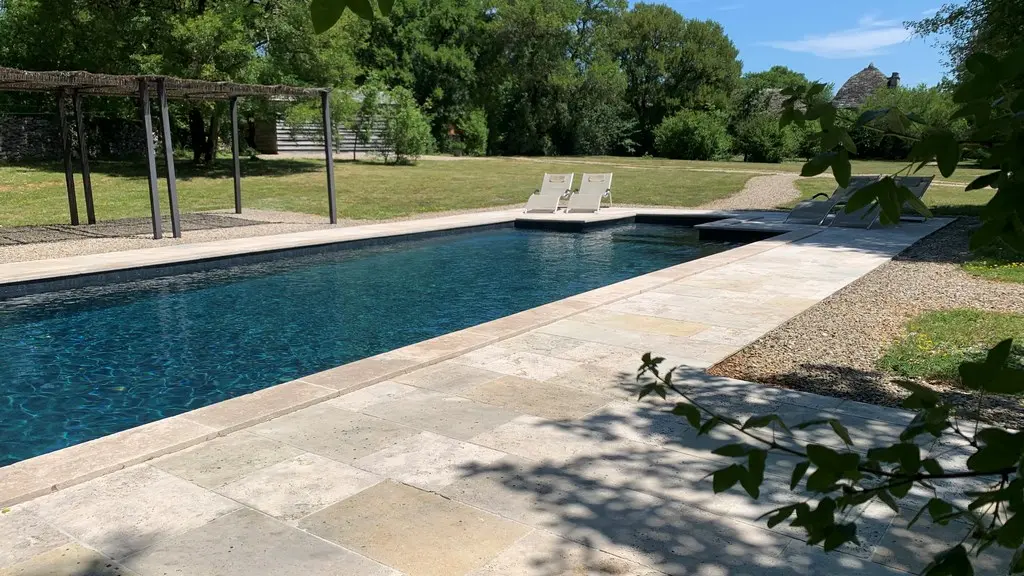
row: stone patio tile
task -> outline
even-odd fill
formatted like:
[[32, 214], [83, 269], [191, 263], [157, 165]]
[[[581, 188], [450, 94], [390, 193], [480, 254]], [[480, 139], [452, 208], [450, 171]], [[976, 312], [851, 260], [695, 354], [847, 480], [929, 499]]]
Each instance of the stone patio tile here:
[[[958, 544], [971, 529], [967, 524], [956, 522], [943, 526], [931, 522], [927, 513], [912, 527], [908, 528], [909, 522], [917, 512], [903, 508], [900, 515], [894, 518], [888, 531], [875, 548], [871, 561], [891, 567], [917, 574], [930, 563], [934, 556]], [[1014, 551], [992, 546], [979, 557], [972, 555], [971, 559], [977, 575], [987, 575], [1006, 574]]]
[[173, 574], [232, 576], [274, 575], [279, 576], [401, 576], [394, 570], [254, 511], [243, 509], [222, 517], [206, 525], [163, 542], [128, 559], [125, 564], [144, 575]]
[[846, 400], [831, 410], [837, 413], [886, 422], [898, 425], [905, 426], [915, 417], [915, 413], [910, 411], [897, 408], [879, 406], [850, 400]]
[[452, 361], [441, 362], [441, 363], [396, 377], [393, 381], [409, 385], [441, 392], [458, 394], [462, 390], [477, 384], [500, 378], [503, 374], [484, 369], [457, 363]]
[[253, 433], [289, 444], [313, 453], [343, 462], [349, 462], [393, 444], [405, 438], [416, 434], [417, 430], [373, 417], [321, 404], [276, 419], [251, 428]]
[[232, 431], [300, 409], [338, 394], [334, 390], [300, 381], [293, 381], [214, 404], [187, 413], [181, 416], [195, 422], [223, 431]]
[[[625, 399], [637, 397], [641, 386], [636, 381], [636, 369], [641, 365], [639, 353], [634, 353], [636, 359], [632, 370], [616, 369], [599, 365], [580, 367], [545, 381], [547, 384], [577, 391], [580, 393], [600, 395], [610, 398]], [[624, 359], [620, 364], [627, 364]]]
[[302, 378], [302, 381], [343, 391], [355, 389], [389, 379], [408, 371], [420, 362], [414, 360], [374, 356]]
[[663, 574], [650, 568], [581, 545], [540, 530], [535, 530], [514, 544], [482, 568], [472, 571], [469, 576], [542, 576], [565, 575], [650, 576], [655, 576]]
[[561, 337], [534, 331], [501, 341], [499, 346], [513, 352], [530, 352], [546, 356], [563, 357], [559, 355], [588, 343], [585, 341]]
[[462, 395], [472, 400], [500, 406], [519, 413], [532, 415], [555, 420], [576, 418], [586, 415], [608, 402], [608, 398], [603, 395], [593, 394], [544, 382], [511, 376], [507, 376], [500, 379], [478, 385], [463, 392]]
[[96, 479], [32, 501], [24, 505], [27, 509], [91, 547], [116, 560], [148, 547], [168, 537], [202, 525], [239, 507], [236, 503], [179, 478], [147, 465], [140, 465]]
[[507, 422], [519, 414], [499, 407], [477, 402], [464, 398], [449, 396], [426, 390], [418, 390], [411, 393], [392, 400], [373, 405], [365, 409], [364, 413], [413, 427], [460, 439], [467, 439]]
[[539, 380], [545, 380], [579, 367], [579, 363], [529, 352], [516, 352], [503, 347], [489, 346], [454, 359], [455, 362], [504, 374]]
[[706, 325], [685, 321], [616, 312], [607, 312], [601, 310], [596, 314], [587, 317], [585, 321], [604, 326], [646, 333], [685, 337], [694, 335], [706, 329]]
[[788, 576], [793, 574], [820, 575], [894, 576], [907, 576], [907, 572], [894, 569], [850, 555], [837, 552], [825, 553], [820, 546], [810, 547], [799, 541], [793, 541], [787, 548], [782, 559], [776, 567], [759, 572], [757, 576]]
[[759, 329], [741, 329], [721, 327], [715, 326], [699, 332], [690, 337], [693, 340], [726, 346], [733, 350], [739, 349], [748, 345], [764, 335], [763, 331]]
[[35, 556], [30, 559], [4, 569], [0, 569], [0, 576], [42, 576], [46, 575], [61, 576], [137, 576], [135, 572], [129, 570], [95, 551], [77, 544], [69, 544], [48, 551]]
[[548, 529], [563, 537], [670, 574], [753, 574], [778, 562], [791, 539], [780, 535], [692, 507], [637, 492], [618, 490], [602, 492], [581, 486], [578, 496], [587, 511], [561, 517], [561, 523]]
[[303, 454], [259, 471], [218, 489], [219, 493], [283, 520], [296, 520], [352, 495], [379, 482], [383, 479], [369, 472], [313, 454]]
[[472, 329], [466, 329], [447, 334], [385, 353], [381, 357], [391, 359], [410, 360], [421, 362], [436, 360], [440, 358], [447, 357], [485, 345], [496, 338], [492, 335]]
[[314, 534], [399, 570], [409, 576], [448, 576], [462, 574], [483, 566], [530, 531], [528, 527], [413, 487], [390, 482], [384, 482], [304, 519], [300, 526]]
[[35, 556], [68, 543], [72, 539], [27, 510], [22, 507], [18, 507], [0, 515], [0, 568], [10, 566], [31, 558]]
[[416, 387], [390, 381], [384, 381], [356, 391], [348, 393], [327, 402], [328, 405], [353, 411], [361, 411], [375, 405], [402, 397], [418, 390]]
[[605, 449], [619, 440], [581, 427], [574, 423], [557, 422], [531, 416], [521, 416], [501, 426], [473, 438], [472, 442], [533, 460], [542, 460], [549, 459], [562, 461], [592, 453], [601, 449]]
[[243, 431], [214, 439], [194, 447], [155, 460], [150, 465], [206, 488], [213, 488], [236, 480], [255, 471], [299, 455], [302, 451], [294, 447]]
[[426, 490], [437, 491], [477, 468], [487, 466], [504, 456], [502, 452], [427, 432], [423, 432], [381, 451], [359, 459], [354, 463], [358, 467]]
[[562, 358], [590, 365], [606, 365], [612, 362], [614, 367], [623, 357], [639, 358], [638, 352], [634, 349], [609, 345], [596, 342], [585, 342], [580, 346], [554, 353], [555, 357]]

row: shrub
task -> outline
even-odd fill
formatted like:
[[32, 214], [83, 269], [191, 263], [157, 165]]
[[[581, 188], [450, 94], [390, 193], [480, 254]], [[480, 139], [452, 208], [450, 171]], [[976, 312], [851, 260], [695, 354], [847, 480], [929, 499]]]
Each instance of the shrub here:
[[671, 159], [709, 160], [726, 156], [729, 152], [731, 144], [727, 129], [727, 123], [724, 117], [716, 113], [691, 110], [685, 110], [665, 119], [655, 130], [655, 147], [660, 155]]
[[768, 114], [756, 114], [740, 122], [736, 128], [735, 149], [737, 153], [742, 154], [746, 162], [763, 162], [778, 163], [799, 153], [802, 146], [803, 134], [795, 126], [780, 127], [778, 119]]
[[387, 163], [389, 155], [393, 155], [395, 163], [407, 163], [430, 151], [433, 140], [429, 123], [417, 104], [411, 92], [399, 86], [388, 93], [390, 103], [380, 106], [380, 114], [381, 126], [379, 150]]
[[482, 156], [487, 154], [487, 146], [489, 133], [486, 114], [483, 110], [474, 110], [467, 115], [460, 127], [462, 134], [462, 143], [464, 146], [464, 153], [473, 156]]

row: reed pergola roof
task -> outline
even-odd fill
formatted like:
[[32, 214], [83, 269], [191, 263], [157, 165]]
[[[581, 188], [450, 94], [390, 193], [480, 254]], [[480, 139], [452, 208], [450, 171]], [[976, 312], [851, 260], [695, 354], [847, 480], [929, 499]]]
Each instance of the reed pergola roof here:
[[0, 67], [0, 91], [37, 91], [74, 90], [83, 95], [133, 97], [138, 95], [140, 81], [146, 81], [155, 86], [162, 82], [169, 99], [226, 100], [236, 97], [271, 97], [275, 96], [316, 97], [328, 89], [279, 85], [261, 85], [186, 79], [169, 76], [137, 75], [116, 75], [92, 73], [83, 71], [30, 71]]
[[24, 92], [55, 93], [71, 225], [80, 225], [75, 185], [73, 147], [65, 101], [70, 97], [78, 135], [79, 152], [88, 223], [95, 225], [96, 221], [82, 108], [83, 96], [114, 97], [130, 97], [139, 101], [148, 168], [149, 191], [154, 239], [162, 239], [162, 231], [153, 120], [151, 116], [151, 97], [157, 96], [159, 112], [159, 128], [163, 135], [166, 175], [172, 231], [176, 239], [182, 234], [180, 221], [168, 100], [226, 100], [230, 102], [235, 213], [242, 213], [241, 169], [240, 165], [238, 103], [240, 98], [249, 97], [273, 98], [278, 97], [320, 98], [323, 121], [329, 216], [331, 224], [337, 224], [337, 210], [333, 162], [333, 150], [329, 89], [280, 85], [261, 85], [176, 78], [171, 76], [99, 74], [81, 71], [29, 71], [0, 66], [0, 92]]

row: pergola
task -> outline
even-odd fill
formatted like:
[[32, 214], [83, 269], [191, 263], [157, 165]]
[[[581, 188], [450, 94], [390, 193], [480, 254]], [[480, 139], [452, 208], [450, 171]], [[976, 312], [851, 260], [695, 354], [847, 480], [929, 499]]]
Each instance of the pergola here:
[[86, 210], [89, 225], [96, 223], [81, 100], [85, 96], [119, 96], [139, 99], [141, 117], [144, 125], [153, 233], [155, 240], [163, 237], [151, 110], [151, 88], [155, 87], [159, 104], [167, 170], [167, 183], [172, 231], [174, 238], [182, 237], [170, 127], [168, 100], [225, 100], [230, 102], [235, 212], [240, 214], [242, 208], [238, 118], [238, 102], [240, 97], [321, 97], [330, 223], [337, 224], [337, 210], [334, 177], [332, 133], [330, 118], [329, 89], [273, 85], [257, 85], [184, 79], [166, 76], [133, 76], [100, 74], [78, 71], [29, 71], [0, 67], [0, 91], [19, 92], [49, 92], [56, 93], [71, 225], [80, 225], [75, 189], [72, 145], [66, 113], [66, 100], [69, 95], [73, 104], [78, 133]]

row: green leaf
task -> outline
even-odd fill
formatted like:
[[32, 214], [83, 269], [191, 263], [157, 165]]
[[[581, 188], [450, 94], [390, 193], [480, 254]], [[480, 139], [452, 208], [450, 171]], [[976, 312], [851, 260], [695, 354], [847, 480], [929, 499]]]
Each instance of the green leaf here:
[[795, 504], [777, 509], [769, 513], [772, 515], [768, 518], [767, 525], [769, 528], [773, 528], [790, 517], [796, 509]]
[[903, 380], [898, 380], [893, 382], [902, 388], [911, 392], [911, 396], [903, 402], [904, 407], [911, 410], [919, 410], [923, 408], [928, 408], [936, 406], [940, 400], [939, 395], [933, 390], [915, 382]]
[[967, 191], [977, 190], [989, 187], [993, 187], [1002, 175], [1002, 170], [981, 176], [972, 181], [964, 190]]
[[716, 415], [710, 418], [699, 428], [698, 432], [698, 436], [708, 435], [714, 428], [722, 423], [721, 417]]
[[1021, 547], [1024, 543], [1024, 514], [1016, 513], [1006, 521], [996, 532], [996, 540], [1002, 547], [1011, 549]]
[[900, 511], [899, 505], [897, 503], [890, 494], [890, 493], [883, 489], [876, 494], [880, 500], [887, 505], [890, 509], [898, 514]]
[[1006, 444], [996, 444], [986, 446], [980, 449], [968, 459], [967, 464], [968, 469], [980, 473], [994, 473], [1010, 468], [1014, 468], [1020, 458], [1020, 445]]
[[887, 109], [870, 110], [863, 112], [858, 118], [854, 126], [856, 128], [861, 127], [887, 115], [890, 109], [886, 108]]
[[727, 457], [745, 457], [750, 453], [752, 449], [749, 445], [743, 444], [731, 444], [729, 445], [723, 446], [716, 449], [712, 452], [714, 454]]
[[767, 456], [767, 450], [758, 449], [749, 451], [747, 472], [741, 480], [741, 484], [750, 496], [755, 499], [759, 498], [760, 493], [759, 491], [764, 479], [764, 473]]
[[734, 464], [724, 469], [719, 470], [713, 473], [713, 479], [712, 483], [714, 493], [720, 493], [729, 489], [741, 480], [746, 474], [746, 470], [742, 466]]
[[837, 419], [830, 419], [829, 423], [833, 430], [843, 441], [848, 446], [852, 446], [853, 442], [846, 427]]
[[335, 25], [342, 15], [347, 5], [346, 0], [312, 0], [310, 7], [310, 14], [315, 34], [320, 34], [327, 31]]
[[933, 475], [941, 475], [945, 472], [942, 467], [938, 461], [933, 458], [930, 458], [922, 461], [922, 466], [927, 473]]
[[932, 498], [927, 502], [926, 507], [930, 516], [934, 522], [942, 525], [946, 525], [950, 522], [947, 517], [954, 511], [953, 506], [944, 500], [937, 498]]
[[349, 8], [359, 17], [364, 20], [374, 20], [374, 9], [370, 0], [347, 0]]
[[806, 177], [816, 176], [822, 173], [830, 167], [836, 154], [835, 152], [826, 152], [812, 159], [803, 165], [801, 172], [801, 176]]
[[855, 143], [847, 130], [841, 130], [841, 143], [846, 150], [851, 154], [857, 154], [857, 147]]
[[792, 473], [790, 484], [791, 491], [795, 490], [806, 473], [810, 465], [810, 461], [803, 461], [796, 465]]
[[845, 188], [849, 186], [852, 170], [847, 149], [843, 148], [834, 157], [831, 165], [836, 181], [841, 187]]
[[943, 131], [935, 143], [936, 159], [941, 174], [947, 178], [954, 174], [961, 159], [961, 148], [954, 135], [948, 131]]
[[830, 420], [828, 419], [815, 419], [803, 422], [802, 422], [792, 427], [797, 430], [804, 430], [808, 428], [822, 425], [829, 424]]
[[974, 576], [974, 571], [966, 549], [962, 544], [938, 554], [933, 561], [923, 571], [922, 576]]
[[701, 415], [699, 410], [695, 405], [684, 403], [677, 403], [675, 407], [673, 408], [672, 413], [676, 415], [685, 417], [689, 424], [694, 428], [700, 429], [701, 423]]
[[825, 551], [830, 552], [848, 541], [859, 545], [859, 541], [856, 536], [856, 525], [852, 523], [835, 525], [825, 538], [823, 545]]
[[806, 99], [810, 99], [822, 93], [826, 87], [826, 84], [818, 82], [814, 82], [809, 88], [805, 96]]
[[386, 16], [390, 16], [394, 4], [394, 0], [377, 0], [377, 5], [382, 15]]
[[1010, 570], [1010, 574], [1019, 574], [1024, 573], [1024, 549], [1019, 549], [1015, 552], [1011, 561]]

